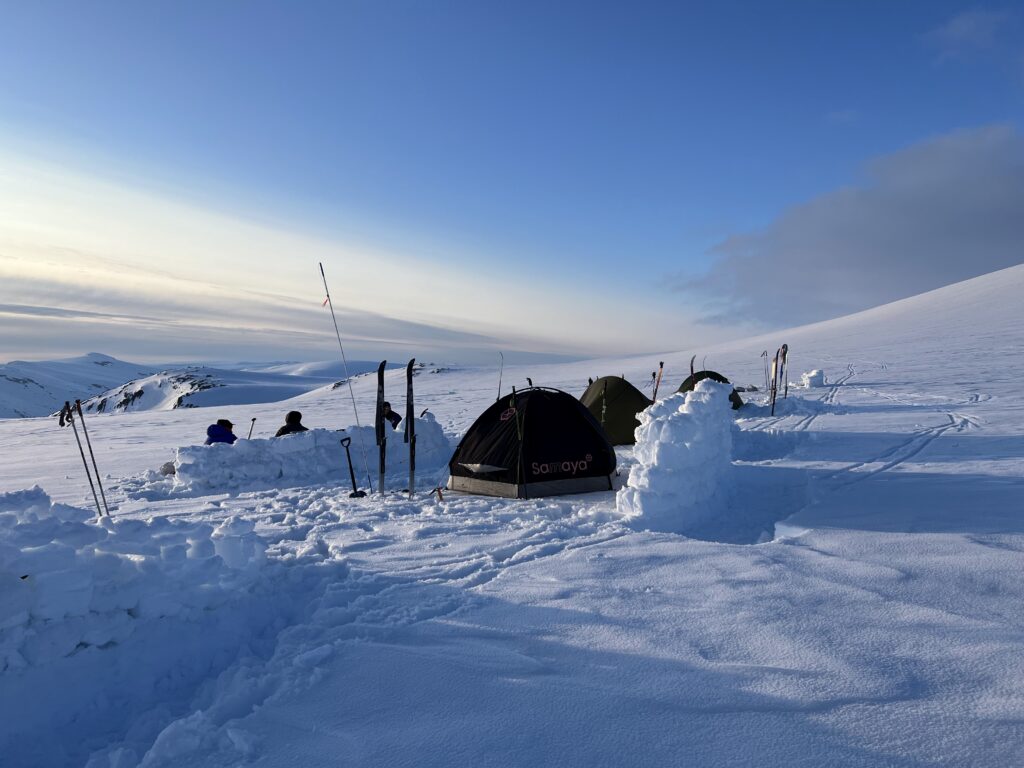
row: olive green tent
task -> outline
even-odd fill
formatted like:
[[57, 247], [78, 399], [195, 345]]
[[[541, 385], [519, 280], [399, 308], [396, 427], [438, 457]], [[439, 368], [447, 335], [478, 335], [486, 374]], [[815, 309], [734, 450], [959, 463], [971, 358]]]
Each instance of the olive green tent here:
[[634, 432], [639, 423], [636, 415], [651, 405], [651, 400], [623, 377], [606, 376], [593, 381], [580, 398], [582, 403], [603, 427], [612, 445], [635, 444]]
[[[722, 375], [714, 371], [708, 370], [702, 370], [691, 374], [682, 384], [676, 392], [683, 393], [692, 391], [698, 382], [705, 379], [710, 379], [718, 383], [729, 384], [729, 380]], [[729, 397], [733, 409], [739, 409], [744, 403], [734, 388]]]

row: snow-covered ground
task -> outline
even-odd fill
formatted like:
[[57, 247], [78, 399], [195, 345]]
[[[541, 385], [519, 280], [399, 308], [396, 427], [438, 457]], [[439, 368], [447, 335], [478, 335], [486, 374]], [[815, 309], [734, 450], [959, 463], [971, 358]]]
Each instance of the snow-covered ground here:
[[[0, 752], [6, 765], [389, 765], [714, 765], [1003, 766], [1024, 764], [1024, 408], [1019, 383], [1024, 375], [1024, 265], [857, 315], [715, 348], [668, 353], [660, 403], [646, 419], [637, 448], [621, 449], [616, 492], [523, 501], [424, 492], [444, 479], [442, 438], [453, 442], [496, 396], [496, 370], [425, 370], [416, 377], [417, 413], [427, 407], [444, 433], [425, 456], [419, 495], [410, 501], [401, 472], [388, 477], [390, 494], [350, 500], [347, 471], [327, 457], [340, 431], [358, 436], [346, 390], [319, 389], [281, 403], [87, 416], [115, 517], [96, 525], [73, 438], [50, 418], [0, 421], [0, 660]], [[739, 412], [703, 410], [717, 395], [713, 385], [671, 398], [695, 354], [742, 386], [763, 382], [761, 351], [790, 344], [790, 390], [772, 417], [756, 392]], [[645, 383], [658, 360], [632, 358], [505, 369], [505, 387], [537, 383], [581, 394], [589, 376], [620, 374]], [[254, 426], [261, 445], [196, 449], [213, 419]], [[265, 441], [293, 408], [321, 432], [301, 444]], [[239, 467], [304, 450], [310, 459], [272, 476]], [[150, 472], [169, 460], [193, 464], [204, 451], [214, 457], [175, 484]], [[376, 382], [363, 376], [353, 382], [364, 424], [371, 414]], [[404, 371], [387, 373], [388, 398], [403, 412]], [[823, 370], [825, 386], [798, 389], [799, 373]], [[708, 488], [674, 466], [718, 477]], [[360, 451], [352, 451], [361, 485], [367, 485]]]

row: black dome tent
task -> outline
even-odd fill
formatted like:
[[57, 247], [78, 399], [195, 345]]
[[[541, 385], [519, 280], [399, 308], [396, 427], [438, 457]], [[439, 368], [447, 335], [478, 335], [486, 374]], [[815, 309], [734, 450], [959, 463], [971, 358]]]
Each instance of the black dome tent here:
[[535, 387], [504, 396], [482, 413], [467, 431], [449, 463], [450, 474], [449, 489], [487, 495], [514, 498], [528, 498], [612, 489], [611, 475], [616, 467], [615, 453], [599, 424], [585, 407], [575, 397], [559, 390]]
[[[705, 379], [710, 379], [718, 383], [729, 384], [729, 380], [722, 375], [714, 371], [708, 370], [702, 370], [691, 374], [678, 388], [677, 393], [683, 393], [693, 391], [697, 383]], [[733, 409], [739, 409], [744, 404], [737, 391], [733, 389], [729, 396]]]
[[640, 425], [636, 415], [651, 405], [652, 401], [632, 384], [622, 377], [606, 376], [593, 381], [582, 395], [580, 401], [603, 427], [612, 445], [635, 444], [635, 428]]

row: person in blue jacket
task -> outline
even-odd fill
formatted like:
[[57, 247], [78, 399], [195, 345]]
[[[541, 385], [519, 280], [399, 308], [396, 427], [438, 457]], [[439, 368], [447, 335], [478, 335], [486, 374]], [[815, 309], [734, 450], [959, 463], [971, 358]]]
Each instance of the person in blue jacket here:
[[207, 430], [207, 438], [204, 444], [209, 445], [216, 443], [223, 443], [232, 444], [237, 440], [237, 436], [233, 432], [233, 423], [226, 419], [219, 419], [216, 423], [209, 426]]

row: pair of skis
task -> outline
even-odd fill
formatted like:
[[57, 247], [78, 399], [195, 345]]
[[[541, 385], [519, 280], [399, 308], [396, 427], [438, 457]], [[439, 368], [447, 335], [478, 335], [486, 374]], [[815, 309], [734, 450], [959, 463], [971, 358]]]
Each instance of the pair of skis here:
[[[413, 407], [413, 370], [415, 359], [411, 359], [407, 366], [407, 403], [404, 441], [410, 445], [409, 492], [411, 498], [414, 491], [415, 475], [415, 429]], [[375, 432], [380, 452], [379, 465], [379, 492], [383, 494], [386, 463], [386, 448], [387, 436], [383, 424], [384, 417], [383, 410], [384, 385], [383, 380], [386, 361], [382, 361], [378, 369], [378, 385]], [[329, 306], [341, 357], [345, 378], [348, 388], [357, 427], [361, 427], [346, 356], [323, 265], [319, 262], [319, 267], [326, 297], [323, 304]], [[359, 491], [356, 483], [349, 448], [352, 439], [346, 438], [341, 441], [346, 452], [353, 488], [352, 498], [366, 495]], [[360, 441], [363, 464], [363, 468], [367, 475], [368, 487], [372, 487], [364, 443]]]
[[[406, 369], [407, 390], [405, 423], [403, 441], [409, 445], [409, 474], [408, 493], [411, 498], [415, 491], [415, 449], [416, 445], [413, 374], [415, 362], [414, 358], [408, 362]], [[382, 361], [378, 367], [377, 378], [377, 401], [375, 419], [376, 442], [379, 449], [379, 474], [378, 493], [383, 494], [384, 488], [386, 465], [387, 428], [384, 410], [384, 374], [386, 361]]]
[[[784, 344], [776, 351], [771, 363], [770, 380], [768, 385], [771, 407], [771, 415], [774, 416], [775, 406], [778, 392], [780, 387], [783, 387], [784, 399], [788, 397], [788, 344]], [[767, 357], [767, 351], [762, 355]]]
[[[59, 414], [59, 427], [71, 426], [74, 434], [99, 517], [110, 517], [109, 509], [85, 422], [80, 400], [76, 400], [74, 407], [67, 400]], [[85, 453], [75, 420], [81, 425], [82, 431], [92, 464], [91, 471]], [[92, 478], [95, 473], [95, 484]], [[97, 496], [97, 486], [100, 490]]]

